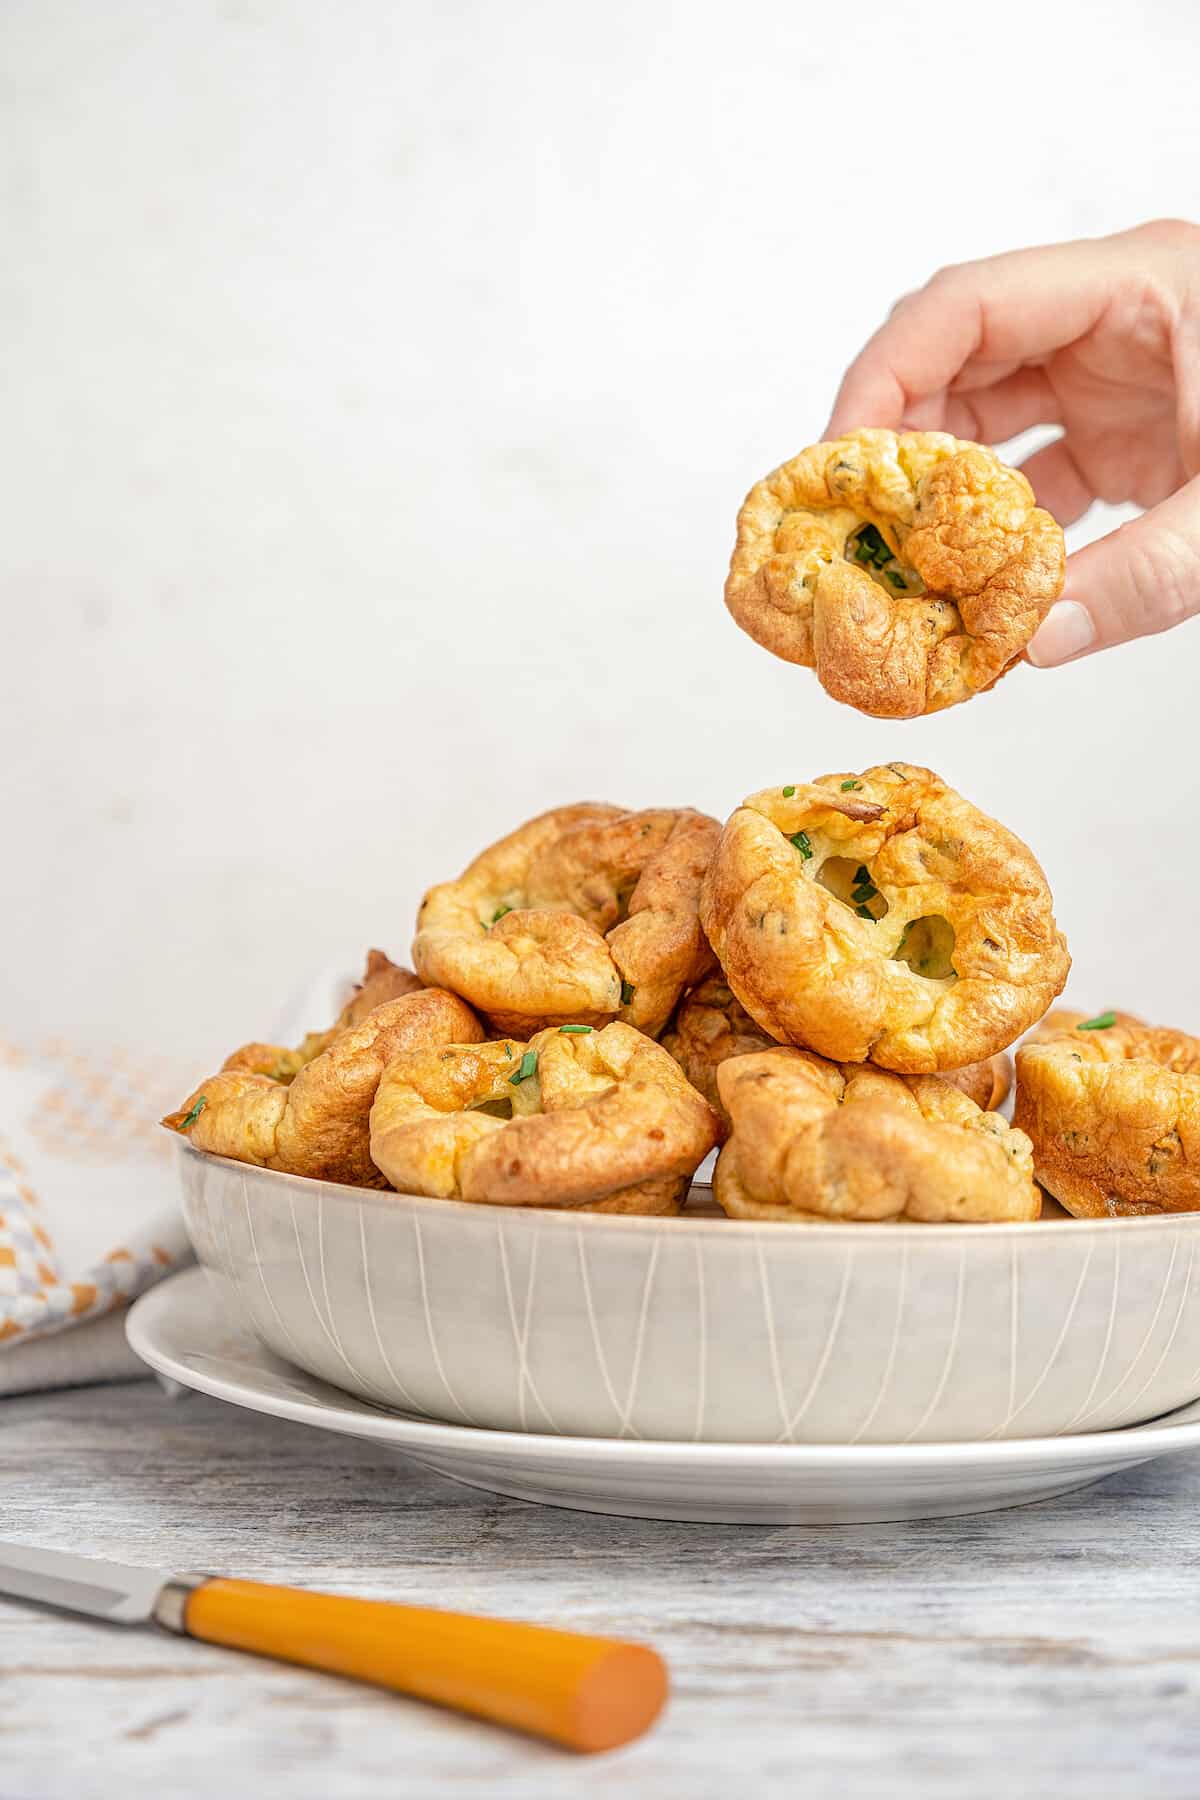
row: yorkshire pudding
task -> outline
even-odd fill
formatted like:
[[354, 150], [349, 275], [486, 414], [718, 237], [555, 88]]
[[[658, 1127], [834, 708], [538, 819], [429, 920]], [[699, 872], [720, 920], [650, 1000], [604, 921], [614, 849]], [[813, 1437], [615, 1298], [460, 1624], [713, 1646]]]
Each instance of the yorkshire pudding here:
[[[690, 992], [680, 1004], [672, 1024], [661, 1040], [694, 1087], [703, 1094], [717, 1116], [724, 1142], [731, 1122], [719, 1092], [717, 1071], [728, 1059], [776, 1047], [740, 1004], [723, 978], [714, 975]], [[1011, 1086], [1012, 1063], [1007, 1054], [1002, 1053], [956, 1070], [942, 1072], [939, 1078], [957, 1087], [985, 1112], [1001, 1105]]]
[[773, 1220], [987, 1222], [1034, 1220], [1041, 1210], [1029, 1140], [996, 1113], [983, 1112], [957, 1088], [933, 1076], [896, 1076], [867, 1065], [838, 1065], [796, 1049], [779, 1048], [726, 1061], [718, 1072], [719, 1093], [732, 1119], [732, 1132], [718, 1159], [713, 1190], [725, 1212], [735, 1218]]
[[692, 1173], [716, 1140], [716, 1124], [709, 1108], [662, 1047], [623, 1023], [603, 1027], [567, 1026], [543, 1030], [527, 1043], [508, 1040], [400, 1056], [384, 1072], [371, 1114], [371, 1154], [397, 1191], [500, 1205], [661, 1214], [678, 1212]]
[[700, 883], [721, 829], [714, 819], [684, 808], [630, 812], [602, 804], [580, 804], [552, 810], [527, 823], [479, 855], [459, 879], [431, 888], [420, 909], [412, 959], [424, 981], [450, 988], [484, 1013], [495, 1033], [526, 1037], [552, 1024], [621, 1021], [654, 1036], [664, 1027], [682, 990], [709, 970], [713, 960], [696, 916]]
[[729, 1059], [773, 1047], [774, 1041], [761, 1029], [742, 1006], [722, 976], [714, 974], [684, 997], [667, 1032], [663, 1034], [662, 1045], [682, 1068], [689, 1082], [705, 1097], [717, 1119], [722, 1143], [728, 1134], [729, 1120], [718, 1090], [717, 1071]]
[[700, 917], [732, 991], [766, 1034], [844, 1062], [870, 1061], [903, 1073], [929, 1073], [960, 1068], [1000, 1052], [1039, 1018], [1064, 985], [1071, 959], [1054, 921], [1047, 879], [1027, 846], [925, 769], [897, 763], [755, 793], [728, 820], [703, 886]]
[[247, 1163], [291, 1173], [366, 1187], [387, 1186], [369, 1154], [369, 1113], [380, 1076], [392, 1057], [433, 1046], [480, 1041], [484, 1033], [468, 1007], [457, 997], [439, 989], [414, 987], [356, 1017], [364, 1001], [408, 973], [388, 964], [389, 974], [377, 965], [341, 1016], [349, 1024], [309, 1038], [305, 1044], [319, 1046], [312, 1056], [267, 1045], [250, 1045], [235, 1053], [223, 1070], [199, 1086], [162, 1124], [186, 1136], [196, 1148]]
[[751, 637], [783, 659], [813, 668], [831, 696], [881, 718], [908, 718], [954, 705], [991, 686], [1017, 660], [1064, 585], [1065, 551], [1062, 529], [1050, 514], [1037, 507], [1028, 480], [985, 447], [940, 433], [862, 429], [809, 448], [754, 486], [741, 508], [725, 597], [732, 616]]
[[955, 1070], [939, 1070], [939, 1079], [956, 1087], [985, 1112], [1000, 1108], [1010, 1091], [1013, 1077], [1013, 1061], [1008, 1054], [1003, 1052]]
[[289, 1080], [332, 1043], [341, 1032], [362, 1022], [373, 1009], [383, 1003], [421, 989], [424, 983], [413, 972], [394, 963], [379, 949], [369, 949], [363, 980], [357, 986], [332, 1027], [325, 1031], [308, 1034], [301, 1045], [294, 1049], [268, 1043], [250, 1042], [231, 1053], [222, 1065], [225, 1070], [241, 1069], [269, 1075], [278, 1080]]
[[1153, 1215], [1200, 1210], [1200, 1040], [1173, 1029], [1150, 1027], [1127, 1013], [1107, 1012], [1089, 1019], [1082, 1013], [1055, 1010], [1018, 1050], [1015, 1122], [1032, 1140], [1037, 1179], [1064, 1208], [1077, 1217], [1094, 1218]]

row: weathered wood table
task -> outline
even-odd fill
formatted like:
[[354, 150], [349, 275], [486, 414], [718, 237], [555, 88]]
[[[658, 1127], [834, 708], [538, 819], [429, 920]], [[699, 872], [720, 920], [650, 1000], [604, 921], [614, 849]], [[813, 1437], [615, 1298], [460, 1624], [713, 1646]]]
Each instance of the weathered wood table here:
[[458, 1487], [360, 1444], [197, 1398], [171, 1402], [150, 1382], [0, 1402], [0, 1535], [165, 1567], [198, 1568], [647, 1637], [671, 1662], [675, 1696], [658, 1730], [628, 1750], [586, 1761], [423, 1706], [320, 1676], [152, 1633], [102, 1626], [0, 1600], [0, 1795], [5, 1800], [241, 1799], [383, 1800], [384, 1796], [806, 1796], [975, 1800], [1017, 1795], [1093, 1800], [1200, 1795], [1200, 1454], [1175, 1457], [1042, 1507], [941, 1522], [812, 1530], [648, 1523], [537, 1508]]

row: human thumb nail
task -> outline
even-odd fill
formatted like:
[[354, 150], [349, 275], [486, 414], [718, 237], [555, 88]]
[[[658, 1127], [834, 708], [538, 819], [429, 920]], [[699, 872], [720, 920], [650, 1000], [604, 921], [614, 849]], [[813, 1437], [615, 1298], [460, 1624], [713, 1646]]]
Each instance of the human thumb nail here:
[[1080, 603], [1072, 600], [1061, 600], [1054, 605], [1029, 643], [1026, 653], [1029, 661], [1039, 668], [1051, 667], [1064, 663], [1087, 650], [1096, 640], [1096, 629], [1089, 611]]

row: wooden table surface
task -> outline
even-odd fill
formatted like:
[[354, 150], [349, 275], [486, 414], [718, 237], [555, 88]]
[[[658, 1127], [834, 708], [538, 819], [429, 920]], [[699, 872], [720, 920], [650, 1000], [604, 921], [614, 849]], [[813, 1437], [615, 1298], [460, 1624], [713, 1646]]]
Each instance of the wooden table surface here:
[[646, 1523], [540, 1508], [462, 1488], [363, 1445], [195, 1397], [173, 1402], [149, 1382], [0, 1401], [0, 1528], [5, 1537], [170, 1568], [196, 1568], [572, 1625], [653, 1640], [672, 1666], [675, 1696], [658, 1730], [627, 1750], [587, 1761], [380, 1692], [153, 1633], [99, 1625], [0, 1601], [0, 1794], [2, 1800], [205, 1799], [384, 1800], [384, 1796], [762, 1796], [974, 1800], [1018, 1794], [1092, 1800], [1200, 1795], [1199, 1452], [1139, 1468], [1080, 1494], [1032, 1508], [932, 1523], [811, 1529]]

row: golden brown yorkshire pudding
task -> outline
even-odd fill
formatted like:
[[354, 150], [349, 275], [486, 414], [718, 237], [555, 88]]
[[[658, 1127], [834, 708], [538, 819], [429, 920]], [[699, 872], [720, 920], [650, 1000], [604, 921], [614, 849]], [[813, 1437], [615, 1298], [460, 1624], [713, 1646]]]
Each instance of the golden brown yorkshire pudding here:
[[1037, 1180], [1074, 1216], [1095, 1218], [1161, 1214], [1200, 1210], [1200, 1040], [1173, 1029], [1150, 1027], [1128, 1014], [1108, 1012], [1089, 1018], [1079, 1012], [1054, 1011], [1016, 1053], [1017, 1082], [1014, 1121], [1032, 1140]]
[[907, 1074], [957, 1069], [998, 1053], [1034, 1022], [1064, 985], [1071, 958], [1054, 921], [1046, 878], [1027, 846], [925, 769], [899, 763], [755, 793], [728, 820], [703, 886], [700, 917], [732, 990], [761, 1028], [777, 1041], [799, 1044], [842, 1062], [867, 1060]]
[[1028, 1221], [1038, 1218], [1042, 1201], [1033, 1179], [1033, 1155], [1028, 1139], [996, 1113], [982, 1111], [957, 1088], [933, 1076], [896, 1076], [867, 1065], [837, 1065], [796, 1049], [779, 1048], [725, 1062], [717, 1075], [721, 1094], [732, 1120], [732, 1132], [718, 1159], [713, 1189], [724, 1211], [737, 1219], [968, 1222]]
[[721, 1142], [728, 1135], [729, 1117], [720, 1098], [716, 1073], [728, 1059], [773, 1047], [775, 1042], [752, 1020], [721, 975], [713, 975], [696, 987], [681, 1002], [670, 1026], [661, 1041], [664, 1047], [679, 1065], [690, 1083], [704, 1096], [717, 1118]]
[[1050, 514], [1037, 507], [1028, 480], [986, 448], [939, 433], [863, 429], [809, 448], [754, 486], [741, 509], [725, 597], [732, 616], [751, 637], [783, 659], [813, 668], [830, 695], [878, 718], [907, 718], [949, 707], [991, 686], [1020, 655], [1064, 585], [1065, 551], [1062, 529]]
[[432, 988], [411, 991], [375, 1007], [365, 1017], [333, 1035], [330, 1043], [294, 1074], [286, 1069], [276, 1074], [244, 1066], [227, 1067], [202, 1084], [162, 1124], [187, 1136], [197, 1149], [279, 1171], [367, 1187], [388, 1185], [369, 1156], [369, 1114], [381, 1074], [391, 1058], [443, 1045], [478, 1042], [484, 1033], [468, 1007], [454, 995]]
[[364, 976], [331, 1028], [325, 1031], [308, 1034], [301, 1045], [294, 1049], [267, 1043], [253, 1042], [242, 1046], [226, 1058], [222, 1068], [248, 1070], [272, 1076], [275, 1080], [288, 1080], [330, 1045], [342, 1031], [361, 1022], [376, 1006], [422, 988], [423, 984], [413, 972], [394, 963], [379, 949], [369, 949]]
[[[691, 991], [680, 1004], [671, 1025], [661, 1041], [717, 1115], [723, 1142], [728, 1133], [731, 1121], [719, 1094], [718, 1070], [728, 1059], [776, 1047], [740, 1004], [723, 978], [714, 975]], [[955, 1086], [985, 1112], [1001, 1105], [1011, 1087], [1012, 1065], [1009, 1055], [1002, 1053], [957, 1070], [941, 1072], [939, 1078]]]
[[622, 1021], [654, 1036], [664, 1027], [682, 990], [703, 975], [714, 962], [696, 916], [700, 883], [721, 829], [715, 820], [688, 809], [659, 809], [631, 812], [598, 803], [557, 808], [525, 824], [477, 857], [460, 878], [430, 889], [421, 905], [413, 959], [422, 978], [460, 994], [485, 1014], [495, 1032], [525, 1037], [551, 1024]]
[[982, 1061], [976, 1062], [959, 1069], [939, 1071], [939, 1079], [956, 1087], [985, 1112], [1000, 1108], [1010, 1091], [1013, 1077], [1013, 1061], [1007, 1053], [999, 1053]]
[[371, 1155], [398, 1191], [493, 1204], [658, 1214], [678, 1212], [694, 1169], [717, 1140], [712, 1111], [660, 1046], [624, 1023], [604, 1027], [568, 1026], [544, 1030], [527, 1043], [509, 1040], [399, 1057], [384, 1072], [371, 1115]]

